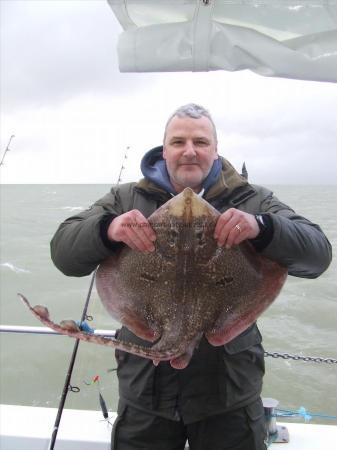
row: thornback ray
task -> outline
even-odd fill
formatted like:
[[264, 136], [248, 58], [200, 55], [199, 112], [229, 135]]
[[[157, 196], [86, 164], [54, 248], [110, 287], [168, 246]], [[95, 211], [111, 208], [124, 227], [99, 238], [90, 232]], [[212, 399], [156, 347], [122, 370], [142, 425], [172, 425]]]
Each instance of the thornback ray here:
[[217, 346], [226, 344], [248, 328], [277, 297], [287, 277], [287, 269], [258, 253], [248, 241], [227, 249], [218, 246], [213, 236], [216, 223], [221, 214], [206, 201], [194, 193], [192, 189], [187, 188], [154, 212], [148, 219], [157, 236], [154, 252], [147, 253], [135, 251], [125, 246], [101, 263], [96, 273], [96, 288], [103, 304], [109, 313], [136, 335], [146, 341], [144, 346], [82, 332], [73, 321], [58, 324], [50, 320], [48, 311], [42, 306], [31, 307], [27, 299], [20, 294], [21, 298], [40, 321], [57, 332], [88, 342], [105, 345], [153, 360], [155, 364], [168, 359], [174, 368], [181, 369], [187, 366], [203, 334], [211, 345]]

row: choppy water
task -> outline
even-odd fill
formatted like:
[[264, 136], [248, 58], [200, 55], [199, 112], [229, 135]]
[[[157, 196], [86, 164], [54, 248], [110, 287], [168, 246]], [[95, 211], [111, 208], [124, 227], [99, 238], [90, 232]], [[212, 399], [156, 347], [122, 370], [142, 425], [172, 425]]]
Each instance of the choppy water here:
[[[54, 319], [80, 318], [89, 286], [91, 277], [69, 278], [61, 274], [52, 264], [49, 254], [49, 242], [58, 224], [67, 217], [85, 208], [108, 191], [108, 185], [6, 185], [1, 187], [1, 251], [0, 266], [1, 286], [0, 323], [8, 325], [39, 325], [17, 297], [17, 292], [22, 292], [35, 304], [43, 304], [48, 307]], [[289, 278], [280, 296], [259, 320], [266, 350], [286, 352], [303, 355], [337, 358], [337, 265], [335, 259], [327, 272], [317, 280], [308, 280]], [[74, 343], [67, 337], [53, 336], [2, 334], [0, 351], [1, 357], [1, 370], [0, 387], [1, 403], [57, 407]], [[264, 388], [264, 396], [277, 398], [284, 409], [297, 409], [302, 405], [311, 412], [337, 415], [337, 365], [331, 365], [267, 358]], [[80, 393], [69, 393], [66, 404], [67, 408], [95, 409], [99, 407], [96, 385], [86, 386], [97, 373], [101, 378], [101, 389], [110, 409], [115, 410], [117, 399], [116, 373], [108, 371], [116, 366], [112, 350], [88, 344], [81, 344], [72, 379], [72, 385], [80, 387]], [[320, 224], [337, 252], [337, 187], [287, 186], [274, 186], [274, 191], [278, 197], [293, 207], [299, 213]], [[93, 328], [115, 328], [118, 324], [112, 322], [101, 306], [95, 291], [88, 311], [94, 316]], [[315, 420], [324, 423], [324, 418]]]

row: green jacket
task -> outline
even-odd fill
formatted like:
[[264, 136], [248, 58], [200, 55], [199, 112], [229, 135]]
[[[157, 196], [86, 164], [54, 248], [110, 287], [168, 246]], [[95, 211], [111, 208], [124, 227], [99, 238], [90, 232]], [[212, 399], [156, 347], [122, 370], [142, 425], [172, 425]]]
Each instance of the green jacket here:
[[[162, 362], [156, 368], [151, 361], [117, 350], [118, 371], [120, 396], [122, 401], [171, 419], [183, 418], [186, 423], [199, 420], [206, 416], [226, 411], [248, 404], [260, 396], [264, 371], [264, 361], [261, 335], [255, 324], [234, 340], [221, 347], [212, 347], [204, 338], [196, 350], [188, 367], [182, 370], [172, 369], [168, 362]], [[298, 215], [290, 208], [278, 200], [268, 189], [250, 184], [235, 171], [228, 161], [222, 159], [222, 173], [219, 181], [207, 191], [204, 198], [221, 212], [233, 207], [252, 214], [268, 213], [273, 226], [273, 236], [261, 253], [287, 267], [290, 275], [307, 278], [316, 278], [327, 268], [331, 260], [331, 246], [319, 226]], [[132, 209], [138, 209], [147, 217], [172, 196], [146, 178], [137, 183], [130, 183], [112, 187], [111, 191], [87, 210], [66, 220], [60, 226], [51, 242], [51, 255], [56, 266], [64, 273], [71, 276], [82, 276], [90, 274], [100, 262], [113, 253], [116, 247], [108, 244], [102, 238], [102, 224], [109, 217], [119, 215]], [[118, 333], [121, 339], [149, 345], [123, 327]]]

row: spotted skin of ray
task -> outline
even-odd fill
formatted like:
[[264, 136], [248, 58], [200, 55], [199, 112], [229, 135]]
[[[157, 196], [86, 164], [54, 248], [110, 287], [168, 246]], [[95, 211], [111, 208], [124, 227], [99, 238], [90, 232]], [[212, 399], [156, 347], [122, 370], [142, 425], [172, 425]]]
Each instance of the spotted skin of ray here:
[[120, 340], [85, 333], [78, 328], [75, 322], [67, 321], [58, 325], [51, 320], [47, 309], [40, 305], [31, 307], [27, 299], [20, 293], [21, 298], [36, 317], [47, 326], [60, 333], [85, 341], [108, 346], [150, 359], [156, 364], [162, 361], [169, 361], [174, 368], [181, 369], [187, 366], [203, 334], [211, 345], [218, 346], [229, 342], [250, 326], [277, 297], [286, 279], [287, 271], [277, 263], [258, 254], [247, 241], [229, 249], [219, 248], [213, 236], [216, 223], [220, 213], [187, 187], [183, 192], [171, 199], [151, 215], [148, 220], [156, 234], [155, 251], [150, 253], [137, 252], [125, 246], [117, 253], [106, 260], [99, 266], [96, 276], [96, 287], [102, 302], [109, 314], [124, 325], [144, 342], [143, 346]]

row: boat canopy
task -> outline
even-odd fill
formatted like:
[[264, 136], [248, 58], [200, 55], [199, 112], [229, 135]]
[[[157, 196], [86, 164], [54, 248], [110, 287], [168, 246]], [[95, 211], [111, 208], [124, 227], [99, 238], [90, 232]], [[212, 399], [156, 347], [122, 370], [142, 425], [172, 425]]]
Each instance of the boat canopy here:
[[207, 71], [220, 70], [235, 71], [248, 69], [261, 75], [308, 80], [337, 82], [337, 0], [107, 0], [113, 12], [124, 30], [119, 37], [118, 47], [119, 67], [121, 72], [148, 72]]

